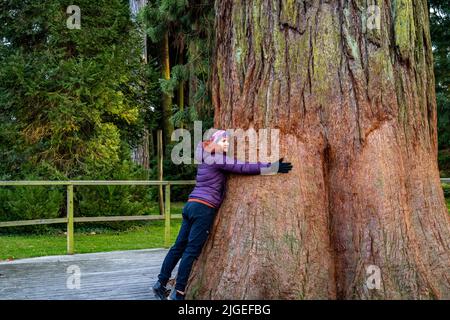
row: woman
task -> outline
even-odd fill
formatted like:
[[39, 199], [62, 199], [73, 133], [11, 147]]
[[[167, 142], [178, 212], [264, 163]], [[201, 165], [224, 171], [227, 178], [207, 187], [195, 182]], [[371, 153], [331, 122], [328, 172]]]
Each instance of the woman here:
[[169, 290], [166, 289], [166, 285], [177, 263], [181, 259], [176, 280], [176, 284], [169, 297], [170, 300], [184, 300], [185, 289], [194, 260], [200, 255], [203, 246], [206, 241], [216, 213], [222, 202], [225, 194], [226, 172], [253, 175], [261, 174], [261, 168], [267, 168], [266, 172], [273, 169], [274, 173], [286, 173], [290, 171], [292, 166], [289, 162], [283, 163], [281, 158], [277, 163], [253, 163], [243, 162], [226, 156], [229, 145], [227, 131], [219, 130], [212, 135], [210, 139], [199, 143], [195, 151], [195, 159], [200, 162], [197, 169], [196, 185], [182, 211], [183, 221], [175, 243], [168, 252], [162, 265], [158, 280], [153, 286], [154, 293], [160, 299], [165, 300]]

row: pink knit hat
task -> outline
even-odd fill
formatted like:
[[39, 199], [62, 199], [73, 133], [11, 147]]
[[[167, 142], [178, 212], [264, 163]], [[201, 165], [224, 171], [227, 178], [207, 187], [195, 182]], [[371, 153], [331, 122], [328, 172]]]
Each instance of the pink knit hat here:
[[224, 130], [219, 130], [215, 132], [214, 133], [210, 138], [209, 141], [211, 141], [215, 143], [219, 142], [221, 138], [225, 137], [229, 137], [229, 133]]
[[224, 130], [218, 130], [212, 134], [209, 139], [202, 142], [203, 149], [204, 149], [208, 152], [214, 153], [215, 151], [215, 145], [219, 142], [221, 138], [225, 136], [229, 138], [230, 134]]

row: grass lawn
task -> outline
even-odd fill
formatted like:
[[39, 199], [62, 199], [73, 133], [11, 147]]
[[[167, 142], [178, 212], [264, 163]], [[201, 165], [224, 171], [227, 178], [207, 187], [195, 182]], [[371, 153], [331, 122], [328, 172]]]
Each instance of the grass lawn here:
[[[115, 230], [109, 227], [101, 227], [101, 224], [94, 225], [89, 223], [75, 223], [75, 253], [85, 253], [154, 248], [160, 248], [164, 247], [164, 221], [159, 220], [155, 221], [150, 221], [129, 223], [130, 227], [123, 230]], [[66, 236], [62, 225], [58, 225], [53, 232], [46, 232], [49, 234], [0, 234], [0, 260], [16, 259], [41, 256], [66, 254]], [[171, 222], [171, 232], [172, 244], [175, 240], [181, 224], [181, 219], [173, 219]], [[174, 214], [180, 214], [184, 203], [171, 203], [171, 212]]]

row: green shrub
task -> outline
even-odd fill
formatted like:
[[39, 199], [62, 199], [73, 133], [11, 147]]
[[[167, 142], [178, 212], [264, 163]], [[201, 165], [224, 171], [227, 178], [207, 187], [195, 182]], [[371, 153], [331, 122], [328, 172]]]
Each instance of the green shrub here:
[[[10, 186], [6, 187], [0, 187], [0, 221], [32, 220], [35, 219], [49, 219], [59, 217], [65, 204], [65, 188], [61, 186]], [[28, 173], [26, 171], [13, 177], [12, 180], [51, 180], [57, 177], [62, 178], [55, 169], [47, 163], [41, 163], [38, 165], [29, 169]], [[0, 176], [0, 180], [6, 180], [10, 177]], [[35, 173], [29, 173], [32, 169]]]
[[[154, 205], [149, 193], [149, 186], [126, 186], [122, 185], [100, 186], [77, 186], [75, 194], [76, 198], [75, 205], [76, 214], [80, 216], [123, 216], [148, 214], [152, 205]], [[98, 172], [87, 177], [83, 176], [83, 180], [145, 180], [147, 173], [142, 169], [129, 161], [125, 161], [108, 172]]]
[[61, 207], [64, 202], [64, 194], [60, 187], [46, 186], [20, 186], [16, 187], [4, 187], [0, 188], [0, 209], [1, 207], [0, 221], [28, 220], [33, 219], [43, 219], [56, 218], [59, 216]]
[[[177, 165], [173, 163], [170, 157], [172, 149], [176, 144], [176, 142], [172, 142], [171, 144], [167, 146], [166, 156], [163, 162], [163, 166], [164, 180], [174, 181], [185, 180], [196, 180], [197, 164], [189, 164], [191, 165], [183, 164]], [[175, 185], [171, 187], [171, 201], [174, 202], [187, 201], [188, 196], [193, 189], [195, 185]], [[151, 180], [158, 180], [157, 163], [157, 159], [152, 159], [150, 163], [150, 167], [151, 169], [149, 174]], [[151, 198], [157, 200], [158, 198], [158, 187], [154, 187], [150, 190]]]
[[450, 177], [450, 149], [443, 149], [438, 151], [438, 161], [440, 172], [440, 176], [443, 177]]
[[443, 185], [443, 189], [445, 198], [450, 198], [450, 184], [444, 183]]

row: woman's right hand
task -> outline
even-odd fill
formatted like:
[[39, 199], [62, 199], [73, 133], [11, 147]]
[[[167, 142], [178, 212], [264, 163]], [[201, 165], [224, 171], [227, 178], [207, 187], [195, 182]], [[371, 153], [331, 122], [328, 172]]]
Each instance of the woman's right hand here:
[[277, 173], [288, 173], [292, 168], [293, 167], [291, 163], [289, 162], [283, 162], [283, 159], [285, 158], [281, 158], [276, 162], [271, 165], [274, 166], [275, 169], [278, 164], [278, 168]]

